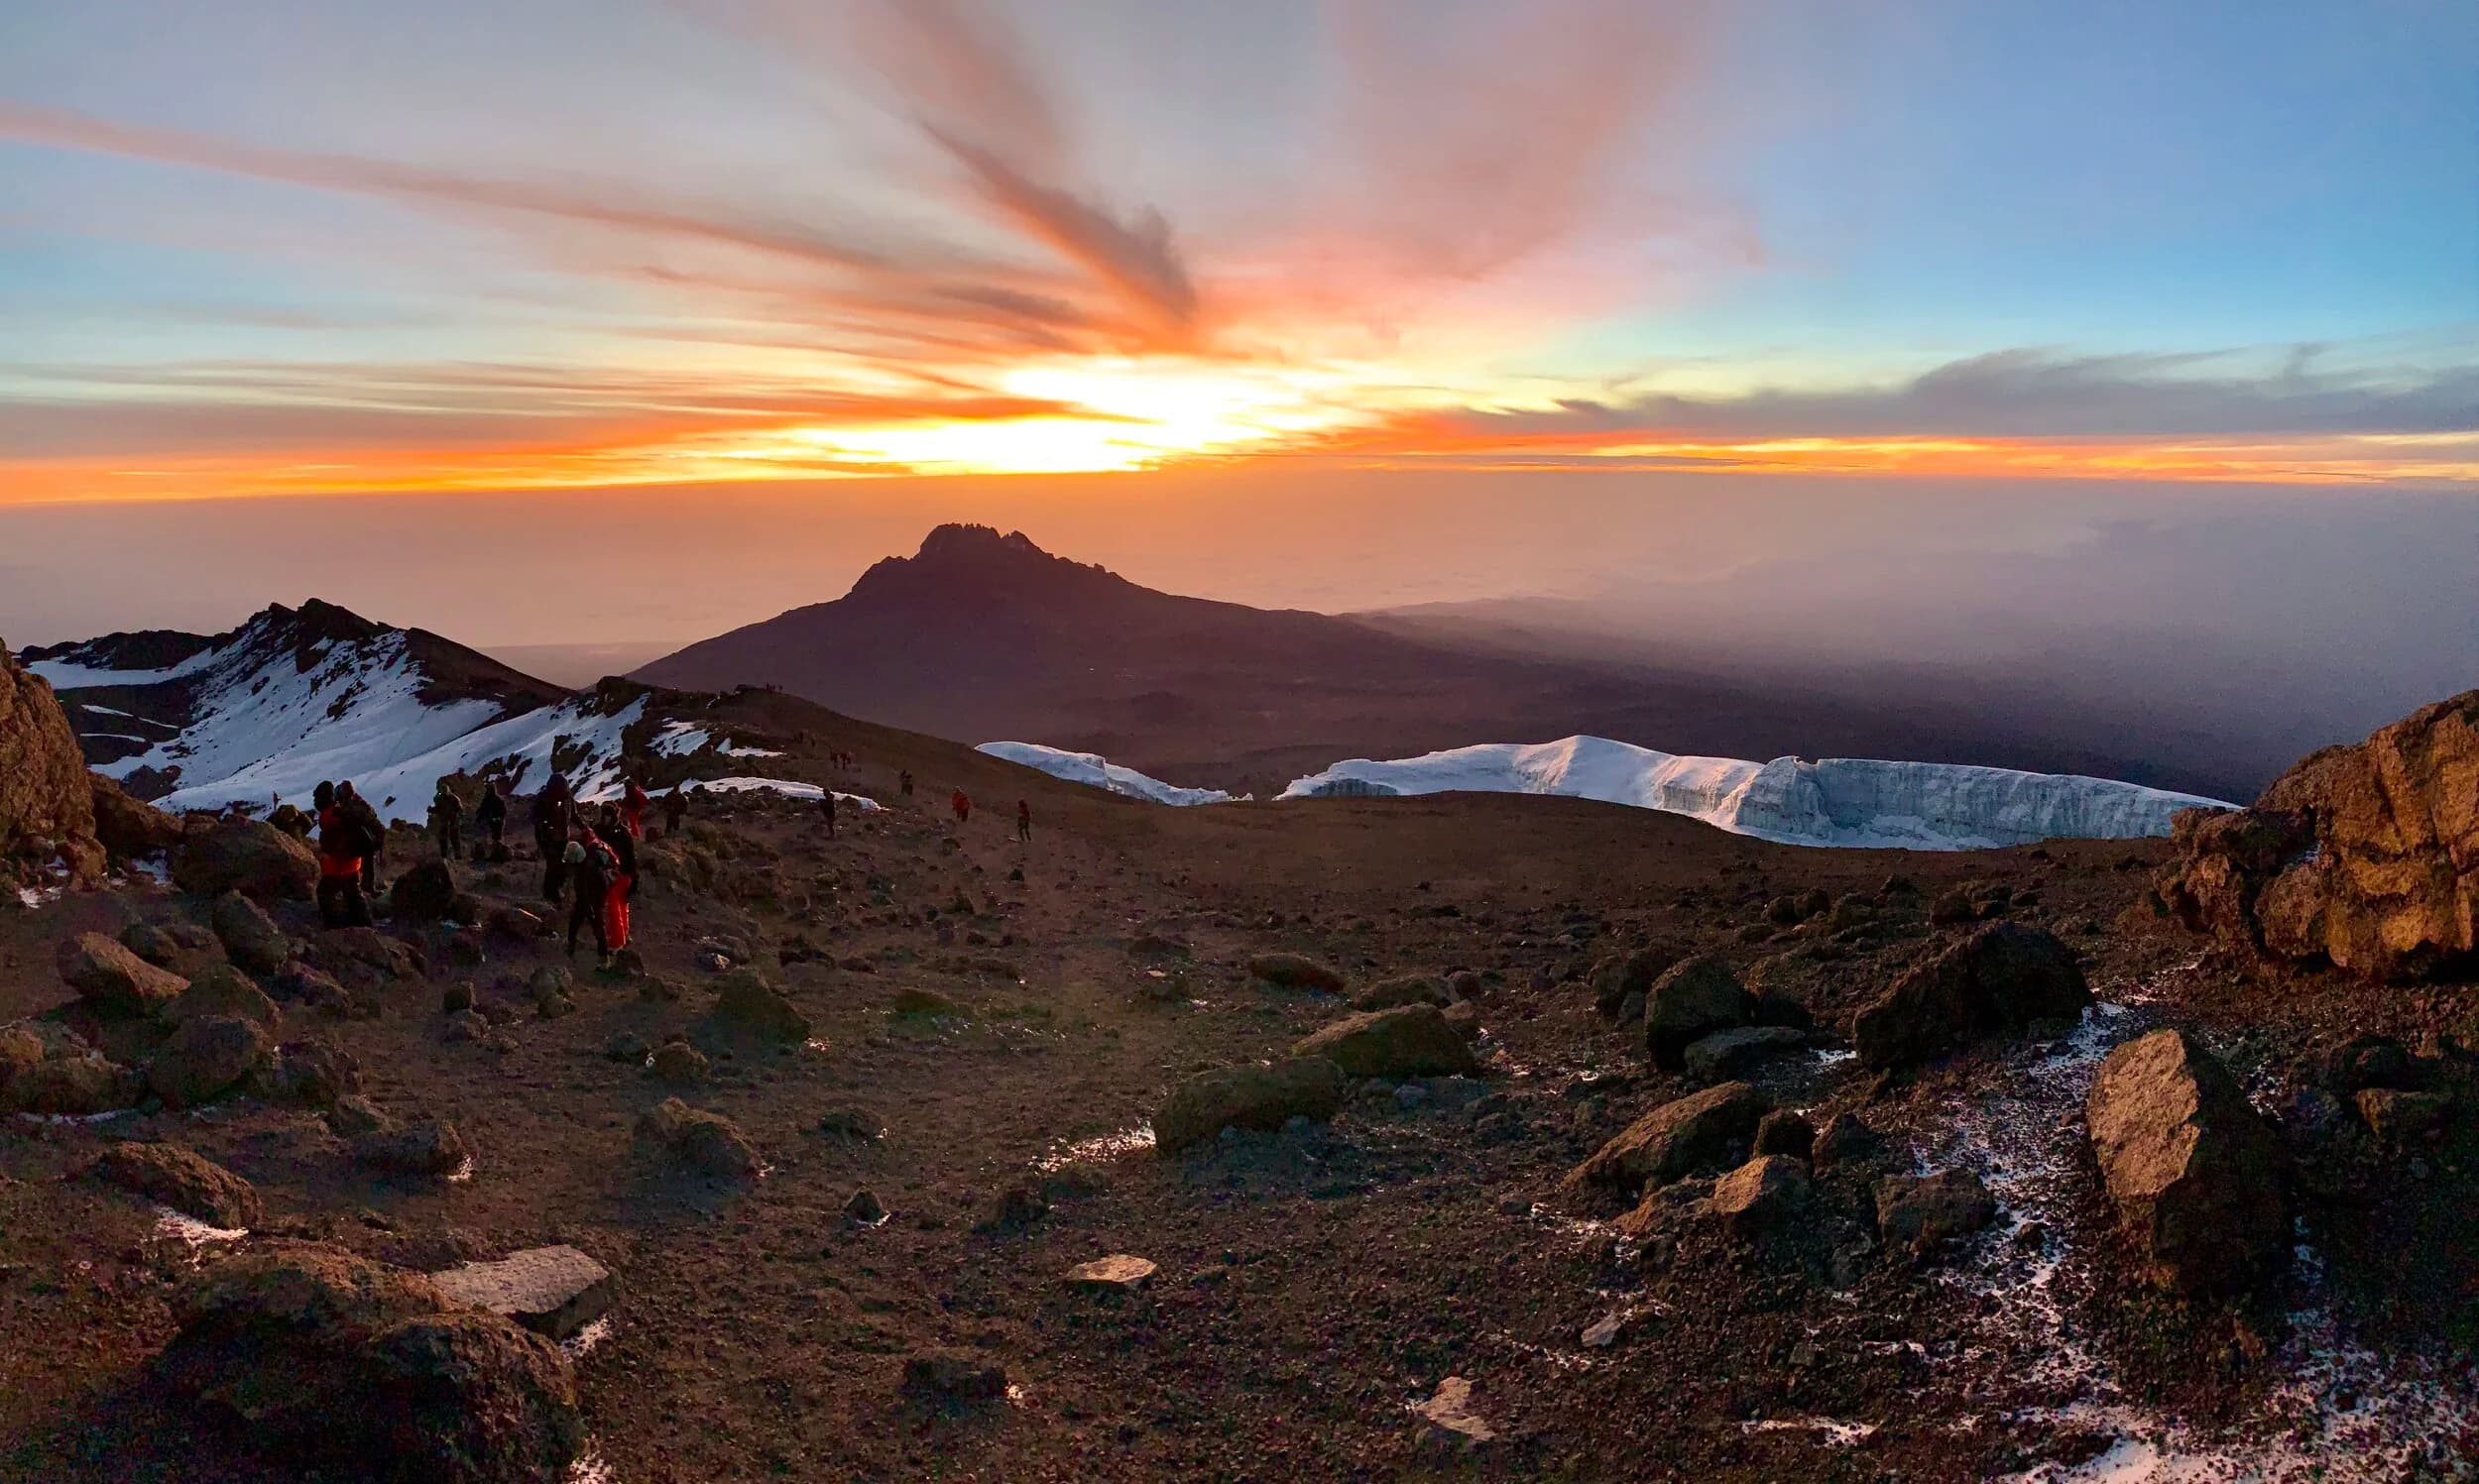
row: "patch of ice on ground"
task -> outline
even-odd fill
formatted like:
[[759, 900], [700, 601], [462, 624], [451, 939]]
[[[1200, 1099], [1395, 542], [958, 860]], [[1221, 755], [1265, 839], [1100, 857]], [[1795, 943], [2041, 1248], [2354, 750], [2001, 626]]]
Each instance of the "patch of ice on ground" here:
[[589, 1439], [564, 1476], [563, 1484], [617, 1484], [618, 1476]]
[[[776, 793], [789, 798], [809, 800], [820, 799], [827, 791], [822, 786], [798, 781], [756, 777], [737, 776], [710, 780], [688, 780], [679, 785], [683, 792], [709, 791], [724, 793], [760, 791]], [[874, 798], [838, 791], [834, 795], [839, 805], [861, 812], [876, 812], [884, 808]]]
[[1098, 1164], [1156, 1147], [1156, 1133], [1148, 1121], [1124, 1129], [1057, 1145], [1033, 1161], [1032, 1169], [1047, 1174], [1082, 1164]]
[[1796, 845], [1945, 851], [1992, 848], [2055, 838], [2132, 838], [2168, 835], [2174, 814], [2189, 807], [2230, 808], [2223, 802], [2107, 779], [1956, 764], [1830, 758], [1815, 762], [1785, 756], [1768, 762], [1670, 754], [1606, 739], [1579, 736], [1536, 744], [1484, 743], [1392, 760], [1350, 759], [1290, 783], [1279, 798], [1371, 797], [1458, 792], [1494, 792], [1578, 797], [1691, 816], [1732, 833]]
[[1143, 800], [1181, 807], [1234, 802], [1234, 797], [1225, 790], [1176, 786], [1107, 760], [1098, 754], [1072, 751], [1044, 745], [1017, 742], [993, 742], [980, 744], [976, 750], [995, 757], [1027, 766], [1061, 779]]
[[1818, 1417], [1797, 1418], [1772, 1418], [1743, 1422], [1739, 1425], [1743, 1433], [1750, 1434], [1780, 1431], [1803, 1431], [1815, 1433], [1826, 1446], [1850, 1447], [1875, 1434], [1877, 1428], [1874, 1425]]
[[609, 1315], [596, 1318], [566, 1338], [558, 1342], [560, 1350], [572, 1361], [580, 1359], [596, 1347], [613, 1332], [613, 1320]]

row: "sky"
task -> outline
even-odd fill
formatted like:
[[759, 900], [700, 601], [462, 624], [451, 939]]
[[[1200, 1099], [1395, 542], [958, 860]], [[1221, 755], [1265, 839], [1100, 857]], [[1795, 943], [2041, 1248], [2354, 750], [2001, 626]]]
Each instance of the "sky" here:
[[1529, 500], [1571, 500], [1568, 480], [1691, 473], [2473, 489], [2479, 465], [2479, 9], [2445, 0], [2061, 5], [1998, 0], [1477, 3], [866, 0], [228, 0], [0, 1], [0, 506], [657, 487], [692, 507], [705, 486], [1240, 470], [1268, 490], [1306, 469], [1382, 476], [1519, 470]]

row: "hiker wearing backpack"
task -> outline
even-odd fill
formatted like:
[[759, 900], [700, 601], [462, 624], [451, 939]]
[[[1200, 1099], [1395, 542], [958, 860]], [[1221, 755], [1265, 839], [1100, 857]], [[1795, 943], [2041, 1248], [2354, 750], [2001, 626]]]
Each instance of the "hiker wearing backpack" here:
[[564, 845], [568, 843], [575, 817], [568, 784], [563, 774], [553, 773], [533, 801], [531, 823], [537, 849], [544, 865], [542, 892], [545, 901], [554, 907], [560, 904], [567, 873]]
[[686, 815], [688, 806], [683, 783], [675, 783], [664, 797], [663, 810], [666, 835], [678, 835]]
[[622, 832], [633, 841], [643, 838], [644, 817], [650, 800], [646, 791], [633, 776], [627, 779], [619, 815]]
[[968, 822], [972, 807], [970, 799], [960, 787], [951, 793], [951, 807], [956, 823], [960, 826]]
[[571, 826], [570, 839], [561, 856], [566, 882], [575, 888], [567, 929], [567, 955], [575, 957], [579, 927], [590, 925], [601, 962], [607, 968], [611, 951], [604, 915], [607, 894], [619, 864], [615, 852], [580, 819]]
[[380, 860], [386, 842], [386, 827], [373, 807], [357, 793], [352, 783], [348, 779], [336, 785], [335, 806], [356, 832], [360, 860], [360, 885], [364, 895], [377, 895]]
[[372, 919], [361, 886], [363, 862], [359, 853], [360, 832], [340, 806], [336, 788], [324, 780], [317, 785], [313, 795], [318, 831], [319, 879], [315, 897], [323, 926], [330, 928], [370, 926]]
[[829, 840], [834, 840], [837, 836], [837, 808], [836, 795], [832, 789], [821, 789], [820, 806], [826, 829], [826, 834]]
[[439, 782], [429, 808], [429, 821], [437, 843], [441, 858], [453, 860], [462, 854], [461, 825], [464, 811], [462, 803], [443, 777]]
[[509, 812], [507, 800], [509, 785], [505, 778], [487, 779], [482, 798], [475, 811], [475, 821], [485, 837], [476, 842], [476, 859], [505, 860], [504, 833]]

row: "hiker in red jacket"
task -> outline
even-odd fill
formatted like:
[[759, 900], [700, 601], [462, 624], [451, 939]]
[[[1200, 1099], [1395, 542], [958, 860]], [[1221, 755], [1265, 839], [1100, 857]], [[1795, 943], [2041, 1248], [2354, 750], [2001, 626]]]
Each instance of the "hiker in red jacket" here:
[[971, 809], [971, 802], [966, 794], [959, 787], [951, 793], [951, 806], [957, 823], [961, 825], [968, 822]]
[[620, 818], [626, 833], [632, 840], [642, 839], [644, 834], [644, 816], [650, 801], [647, 792], [633, 776], [626, 780], [626, 785], [620, 809]]
[[606, 805], [604, 840], [615, 858], [615, 868], [611, 871], [603, 897], [602, 916], [604, 932], [609, 952], [615, 954], [630, 945], [632, 932], [631, 908], [638, 871], [635, 832], [628, 828], [624, 812]]

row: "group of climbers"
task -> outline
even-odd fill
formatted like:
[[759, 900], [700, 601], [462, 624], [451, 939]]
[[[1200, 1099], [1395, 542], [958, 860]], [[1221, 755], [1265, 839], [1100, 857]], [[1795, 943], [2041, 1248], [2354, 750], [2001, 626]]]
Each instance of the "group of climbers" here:
[[372, 922], [368, 896], [376, 893], [379, 858], [385, 847], [386, 831], [375, 810], [358, 794], [350, 780], [337, 783], [322, 781], [312, 791], [320, 872], [316, 900], [322, 921], [327, 927], [369, 926]]

